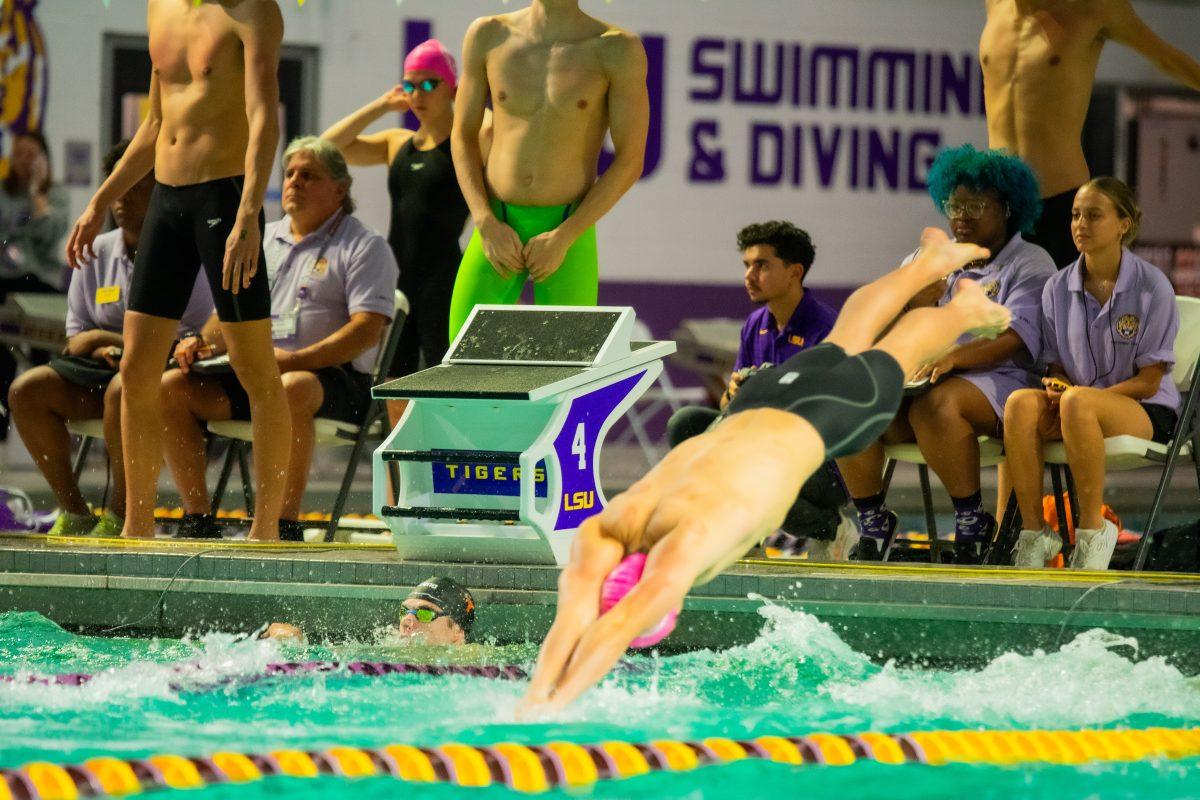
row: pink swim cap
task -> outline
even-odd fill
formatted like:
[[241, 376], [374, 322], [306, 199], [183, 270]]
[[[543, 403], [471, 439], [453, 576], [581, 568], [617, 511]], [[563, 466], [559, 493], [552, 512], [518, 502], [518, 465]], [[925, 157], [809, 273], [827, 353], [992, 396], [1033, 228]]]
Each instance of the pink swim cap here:
[[[635, 553], [628, 556], [615, 568], [609, 574], [601, 587], [601, 614], [606, 613], [631, 591], [641, 578], [647, 557], [645, 553]], [[660, 621], [631, 642], [630, 646], [636, 648], [650, 647], [660, 642], [674, 630], [679, 611], [676, 609], [671, 611]]]
[[414, 48], [407, 56], [404, 61], [403, 69], [405, 73], [418, 71], [431, 72], [436, 74], [452, 88], [456, 86], [456, 64], [454, 58], [441, 42], [436, 39], [429, 39]]

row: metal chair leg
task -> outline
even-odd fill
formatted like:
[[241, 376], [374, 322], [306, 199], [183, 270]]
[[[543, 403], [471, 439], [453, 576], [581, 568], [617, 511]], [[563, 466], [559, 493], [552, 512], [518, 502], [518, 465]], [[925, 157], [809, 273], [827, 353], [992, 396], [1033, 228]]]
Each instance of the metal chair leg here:
[[1078, 530], [1080, 514], [1077, 491], [1076, 490], [1072, 472], [1069, 465], [1063, 465], [1062, 467], [1065, 477], [1066, 489], [1069, 501], [1069, 509], [1073, 527]]
[[1062, 475], [1059, 465], [1051, 464], [1050, 469], [1059, 534], [1063, 544], [1063, 553], [1064, 559], [1068, 559], [1073, 546], [1071, 542], [1068, 527], [1068, 516], [1063, 497], [1063, 486]]
[[942, 543], [939, 537], [934, 513], [932, 493], [928, 466], [924, 464], [918, 464], [918, 471], [922, 495], [927, 532], [930, 544], [930, 563], [935, 564], [941, 564]]
[[234, 464], [235, 455], [234, 449], [238, 444], [234, 441], [230, 440], [229, 445], [218, 481], [211, 500], [210, 513], [215, 516], [219, 510], [224, 497]]
[[[886, 499], [897, 464], [896, 459], [886, 459], [885, 466], [881, 484], [881, 494]], [[888, 562], [895, 546], [898, 532], [898, 530], [887, 544], [882, 555], [882, 562]]]
[[92, 437], [88, 436], [82, 436], [79, 447], [73, 462], [72, 468], [75, 479], [78, 481], [81, 475], [93, 441]]
[[359, 430], [354, 442], [339, 491], [334, 503], [324, 537], [324, 542], [333, 542], [356, 474], [361, 453], [366, 441], [370, 427], [385, 414], [381, 408], [368, 416]]
[[1016, 536], [1020, 529], [1020, 514], [1015, 492], [1010, 492], [1002, 517], [997, 526], [996, 534], [984, 555], [984, 563], [992, 565], [1011, 564], [1011, 555], [1015, 542]]
[[255, 498], [253, 488], [253, 481], [247, 453], [248, 449], [247, 442], [236, 441], [237, 454], [243, 489], [243, 495], [247, 514], [253, 516], [255, 504]]
[[882, 484], [881, 493], [886, 498], [898, 462], [894, 459], [887, 459], [882, 479]]

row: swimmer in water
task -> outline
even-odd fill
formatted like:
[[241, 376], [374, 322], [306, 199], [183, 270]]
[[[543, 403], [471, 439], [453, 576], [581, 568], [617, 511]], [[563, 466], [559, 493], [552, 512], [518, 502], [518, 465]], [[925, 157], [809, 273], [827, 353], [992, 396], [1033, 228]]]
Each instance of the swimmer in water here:
[[[943, 307], [914, 309], [896, 320], [915, 293], [973, 261], [990, 256], [985, 248], [951, 242], [943, 232], [926, 228], [917, 258], [852, 293], [826, 341], [748, 379], [730, 405], [731, 415], [715, 428], [680, 445], [638, 482], [580, 528], [568, 564], [560, 576], [557, 616], [540, 652], [535, 672], [519, 714], [525, 718], [562, 709], [604, 676], [636, 638], [681, 605], [689, 588], [713, 578], [779, 526], [803, 482], [828, 459], [854, 453], [878, 437], [896, 414], [907, 378], [948, 351], [964, 333], [993, 338], [1009, 327], [1010, 311], [988, 299], [978, 283], [960, 279], [955, 297]], [[600, 614], [601, 588], [608, 575], [629, 553], [648, 553], [641, 581], [607, 613]]]
[[[458, 647], [469, 642], [475, 617], [475, 603], [472, 593], [453, 579], [446, 577], [432, 577], [415, 587], [402, 604], [400, 621], [391, 629], [405, 642], [436, 646]], [[270, 624], [260, 638], [288, 639], [304, 643], [305, 635], [299, 627], [288, 623], [276, 622]]]

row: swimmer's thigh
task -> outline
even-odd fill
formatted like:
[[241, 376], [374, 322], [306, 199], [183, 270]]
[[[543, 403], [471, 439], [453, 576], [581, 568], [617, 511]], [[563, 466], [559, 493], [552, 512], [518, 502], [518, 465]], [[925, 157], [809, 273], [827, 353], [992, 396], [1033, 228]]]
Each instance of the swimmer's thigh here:
[[[269, 319], [271, 315], [271, 298], [264, 253], [261, 244], [259, 248], [257, 268], [248, 286], [239, 286], [237, 294], [223, 288], [223, 273], [227, 243], [237, 217], [242, 195], [242, 181], [239, 177], [202, 184], [194, 193], [191, 223], [193, 232], [206, 274], [218, 316], [222, 322], [245, 322]], [[265, 226], [265, 214], [260, 210], [257, 222], [261, 239]]]
[[450, 303], [449, 324], [449, 340], [453, 341], [476, 305], [483, 304], [515, 304], [519, 297], [528, 273], [522, 271], [508, 280], [500, 276], [484, 254], [481, 235], [476, 228], [464, 253], [456, 277]]
[[560, 267], [548, 279], [534, 286], [535, 302], [538, 305], [593, 306], [598, 304], [598, 256], [595, 227], [591, 227], [583, 233], [568, 250]]
[[170, 319], [181, 319], [187, 306], [200, 264], [200, 256], [190, 232], [172, 224], [172, 188], [155, 186], [140, 236], [129, 289], [128, 308], [139, 313]]

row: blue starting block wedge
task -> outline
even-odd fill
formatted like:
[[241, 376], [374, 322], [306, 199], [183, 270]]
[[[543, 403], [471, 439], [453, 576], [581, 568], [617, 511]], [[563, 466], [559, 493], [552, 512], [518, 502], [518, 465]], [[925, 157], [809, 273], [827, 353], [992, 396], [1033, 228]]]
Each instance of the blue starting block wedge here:
[[[607, 431], [661, 374], [663, 358], [675, 351], [674, 342], [630, 342], [635, 315], [630, 307], [476, 306], [441, 364], [374, 388], [375, 398], [409, 400], [402, 418], [374, 456], [373, 484], [374, 506], [392, 531], [397, 549], [405, 559], [462, 562], [565, 564], [577, 527], [607, 504], [599, 480], [600, 451]], [[393, 504], [389, 473], [400, 488]]]

